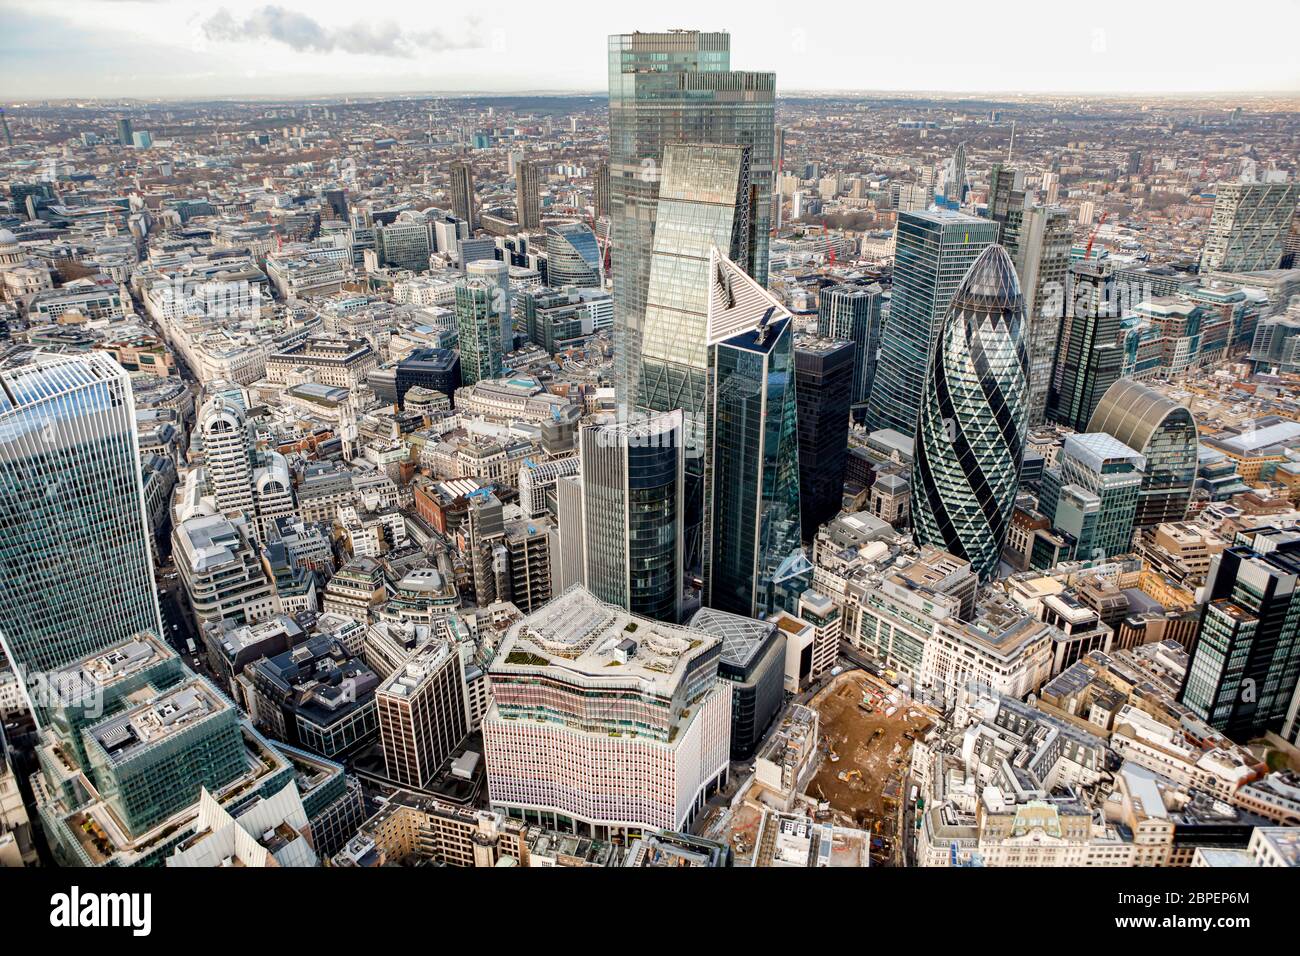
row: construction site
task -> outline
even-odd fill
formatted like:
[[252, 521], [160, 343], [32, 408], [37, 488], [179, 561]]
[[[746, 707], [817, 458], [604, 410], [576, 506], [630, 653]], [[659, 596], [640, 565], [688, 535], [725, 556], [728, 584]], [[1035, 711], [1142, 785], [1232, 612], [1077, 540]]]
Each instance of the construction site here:
[[808, 796], [819, 801], [835, 824], [867, 830], [873, 834], [873, 861], [885, 862], [892, 854], [901, 803], [907, 798], [904, 788], [910, 765], [913, 740], [940, 719], [932, 710], [909, 699], [898, 689], [866, 671], [854, 670], [839, 675], [809, 702], [820, 718], [820, 766], [805, 790]]
[[844, 865], [843, 860], [858, 859], [870, 865], [897, 865], [900, 860], [897, 833], [908, 796], [907, 785], [913, 741], [941, 719], [933, 710], [908, 698], [901, 690], [865, 670], [853, 670], [838, 675], [805, 705], [791, 704], [757, 756], [753, 776], [744, 782], [730, 805], [712, 809], [702, 822], [701, 834], [730, 844], [738, 866], [800, 865], [789, 860], [816, 860], [809, 865]]

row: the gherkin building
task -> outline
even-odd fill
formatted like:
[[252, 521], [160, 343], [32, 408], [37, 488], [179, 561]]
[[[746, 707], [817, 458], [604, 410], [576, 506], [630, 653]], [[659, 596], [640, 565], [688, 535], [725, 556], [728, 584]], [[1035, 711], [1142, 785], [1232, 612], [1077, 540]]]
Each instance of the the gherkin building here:
[[995, 576], [1015, 500], [1023, 456], [1027, 417], [1028, 356], [1024, 339], [1025, 316], [1023, 298], [1012, 259], [1001, 245], [991, 245], [973, 262], [950, 303], [927, 374], [918, 425], [912, 483], [914, 533], [918, 543], [937, 546], [967, 560], [983, 581]]

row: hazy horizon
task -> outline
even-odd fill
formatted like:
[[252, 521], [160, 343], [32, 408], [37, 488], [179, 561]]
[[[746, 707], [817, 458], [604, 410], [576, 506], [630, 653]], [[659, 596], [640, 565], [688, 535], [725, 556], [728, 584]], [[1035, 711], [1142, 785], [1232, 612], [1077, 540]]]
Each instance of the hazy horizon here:
[[383, 2], [367, 17], [344, 0], [217, 0], [64, 0], [55, 9], [37, 0], [0, 0], [0, 100], [224, 99], [250, 97], [603, 94], [607, 87], [606, 37], [614, 33], [682, 27], [731, 32], [733, 69], [775, 71], [781, 94], [817, 93], [973, 96], [1293, 96], [1300, 93], [1300, 65], [1291, 40], [1300, 21], [1295, 0], [1261, 0], [1247, 16], [1225, 16], [1223, 5], [1199, 0], [1171, 10], [1102, 0], [1089, 7], [1048, 7], [1024, 0], [986, 11], [946, 2], [917, 13], [914, 7], [848, 8], [798, 18], [773, 0], [722, 3], [701, 15], [698, 5], [665, 0], [650, 14], [611, 12], [591, 0], [571, 0], [562, 19], [532, 4], [511, 1], [478, 13], [446, 13], [408, 2]]

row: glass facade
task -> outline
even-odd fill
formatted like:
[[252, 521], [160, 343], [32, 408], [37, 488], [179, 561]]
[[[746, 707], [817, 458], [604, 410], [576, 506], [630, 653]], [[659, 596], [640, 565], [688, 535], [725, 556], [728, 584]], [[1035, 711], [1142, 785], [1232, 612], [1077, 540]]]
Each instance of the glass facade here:
[[800, 545], [800, 501], [792, 318], [788, 312], [733, 264], [720, 259], [715, 262], [710, 304], [710, 355], [706, 458], [703, 574], [704, 606], [756, 618], [788, 604], [791, 596], [797, 597], [799, 577], [806, 563]]
[[599, 288], [602, 283], [601, 253], [595, 235], [589, 227], [578, 222], [546, 227], [546, 238], [547, 282], [552, 288], [562, 288], [568, 286]]
[[1245, 534], [1250, 540], [1224, 551], [1214, 563], [1205, 587], [1205, 603], [1180, 700], [1203, 719], [1238, 742], [1246, 742], [1266, 732], [1279, 732], [1285, 722], [1300, 675], [1300, 532], [1267, 528]]
[[929, 361], [953, 296], [975, 259], [998, 238], [998, 223], [957, 212], [938, 210], [929, 212], [902, 212], [898, 215], [894, 280], [889, 319], [883, 335], [880, 357], [867, 408], [866, 423], [869, 430], [891, 428], [909, 437], [915, 433]]
[[639, 423], [600, 422], [584, 427], [580, 434], [584, 521], [584, 552], [587, 587], [598, 599], [643, 616], [673, 623], [680, 617], [683, 565], [684, 473], [684, 432], [682, 411], [673, 411]]
[[106, 354], [92, 353], [78, 356], [38, 357], [35, 361], [0, 370], [0, 610], [0, 637], [9, 656], [24, 670], [50, 670], [145, 631], [161, 633], [154, 581], [129, 375]]
[[1115, 283], [1108, 266], [1092, 261], [1073, 263], [1048, 400], [1047, 419], [1079, 430], [1086, 430], [1088, 421], [1107, 390], [1120, 376], [1124, 362], [1124, 348], [1121, 342], [1121, 318], [1115, 304]]
[[710, 253], [715, 246], [744, 269], [753, 240], [749, 182], [749, 150], [742, 147], [687, 145], [671, 145], [665, 148], [663, 181], [660, 194], [645, 311], [642, 343], [641, 408], [659, 412], [680, 408], [686, 412], [687, 444], [696, 459], [702, 451], [707, 351], [705, 339], [708, 306]]
[[1147, 528], [1161, 523], [1182, 521], [1186, 516], [1195, 482], [1198, 462], [1198, 436], [1196, 423], [1189, 410], [1139, 382], [1122, 379], [1109, 388], [1087, 426], [1089, 432], [1106, 432], [1144, 456], [1146, 465], [1139, 493], [1135, 521], [1136, 527]]
[[467, 279], [457, 283], [455, 290], [455, 312], [457, 322], [462, 384], [468, 386], [485, 379], [492, 379], [500, 376], [502, 365], [502, 317], [505, 313], [502, 291], [496, 283], [482, 279]]
[[815, 539], [818, 528], [838, 514], [842, 507], [844, 480], [847, 465], [850, 400], [855, 370], [853, 342], [808, 337], [796, 340], [795, 353], [802, 535], [806, 542]]
[[863, 285], [844, 284], [825, 288], [820, 291], [818, 299], [818, 334], [825, 337], [852, 342], [855, 348], [853, 380], [850, 398], [851, 404], [862, 412], [870, 394], [876, 371], [881, 334], [883, 293], [879, 284]]
[[1029, 362], [1024, 336], [1024, 304], [1013, 262], [1003, 247], [993, 244], [975, 262], [952, 299], [926, 381], [918, 428], [912, 479], [912, 513], [917, 543], [934, 545], [968, 561], [982, 580], [995, 576], [1017, 493], [1025, 442]]
[[633, 405], [640, 394], [641, 346], [665, 145], [676, 143], [702, 143], [749, 146], [755, 215], [754, 244], [748, 270], [761, 283], [766, 283], [773, 161], [775, 77], [772, 73], [731, 72], [729, 34], [673, 31], [617, 35], [609, 37], [609, 88], [610, 144], [609, 183], [615, 311], [615, 379], [620, 406]]
[[[1043, 477], [1040, 507], [1058, 529], [1068, 531], [1076, 537], [1075, 558], [1082, 560], [1102, 560], [1129, 551], [1132, 545], [1136, 510], [1146, 462], [1141, 454], [1106, 433], [1083, 433], [1066, 436], [1055, 468], [1046, 469]], [[1071, 501], [1087, 501], [1090, 497], [1096, 501], [1077, 514], [1088, 516], [1095, 512], [1096, 517], [1078, 528], [1068, 526], [1062, 519], [1062, 506], [1069, 505], [1068, 513], [1079, 521]]]

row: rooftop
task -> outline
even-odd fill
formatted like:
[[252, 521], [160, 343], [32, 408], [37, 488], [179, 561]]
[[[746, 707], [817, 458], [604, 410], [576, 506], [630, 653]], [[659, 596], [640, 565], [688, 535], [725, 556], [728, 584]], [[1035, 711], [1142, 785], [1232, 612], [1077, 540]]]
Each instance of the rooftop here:
[[602, 603], [582, 585], [574, 585], [546, 606], [511, 626], [491, 667], [492, 676], [538, 670], [564, 671], [588, 681], [624, 685], [631, 681], [665, 697], [671, 697], [685, 675], [688, 663], [720, 644], [722, 640], [701, 629], [668, 624], [634, 615], [616, 606]]

